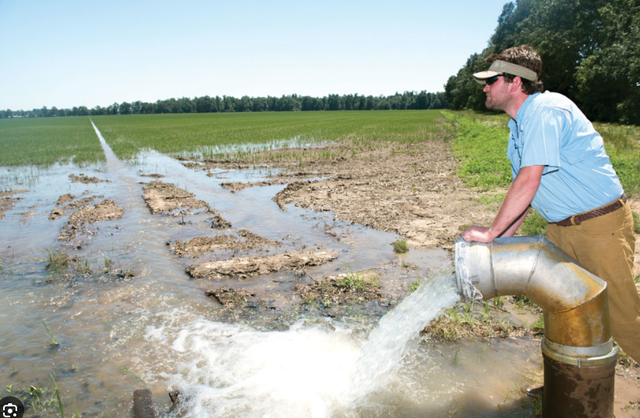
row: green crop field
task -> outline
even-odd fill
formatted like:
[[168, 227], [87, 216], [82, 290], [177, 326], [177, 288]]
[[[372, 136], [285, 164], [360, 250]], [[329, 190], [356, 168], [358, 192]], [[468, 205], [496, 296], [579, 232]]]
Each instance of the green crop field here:
[[55, 163], [72, 161], [76, 164], [81, 165], [105, 160], [104, 154], [97, 137], [88, 117], [66, 117], [58, 118], [0, 119], [0, 166], [13, 166], [26, 165], [47, 166]]
[[436, 120], [440, 115], [440, 111], [430, 110], [416, 111], [361, 111], [325, 112], [232, 113], [104, 116], [93, 117], [94, 122], [118, 158], [129, 158], [146, 148], [173, 155], [193, 154], [207, 158], [220, 157], [220, 147], [234, 145], [239, 153], [249, 144], [261, 144], [278, 148], [289, 141], [294, 145], [320, 143], [330, 141], [341, 141], [348, 138], [358, 138], [362, 141], [387, 140], [396, 141], [421, 141], [426, 139], [430, 133], [436, 130]]
[[[0, 119], [0, 166], [35, 165], [49, 165], [59, 162], [70, 162], [80, 165], [104, 160], [104, 155], [91, 123], [93, 121], [118, 157], [123, 159], [135, 157], [141, 150], [152, 149], [172, 155], [212, 158], [234, 158], [247, 162], [261, 162], [255, 155], [260, 150], [327, 142], [340, 142], [350, 140], [356, 144], [350, 152], [364, 152], [375, 148], [384, 142], [418, 142], [427, 140], [444, 132], [456, 132], [453, 146], [456, 156], [460, 159], [459, 174], [468, 185], [487, 190], [509, 186], [511, 177], [506, 151], [508, 132], [506, 126], [508, 119], [506, 115], [492, 115], [469, 112], [456, 112], [431, 110], [391, 111], [293, 112], [180, 114], [109, 116], [48, 118]], [[595, 124], [605, 141], [606, 148], [628, 194], [636, 194], [640, 189], [640, 127], [608, 124]], [[268, 157], [272, 161], [284, 161], [291, 158], [284, 150]], [[308, 158], [337, 158], [329, 151], [318, 151]]]

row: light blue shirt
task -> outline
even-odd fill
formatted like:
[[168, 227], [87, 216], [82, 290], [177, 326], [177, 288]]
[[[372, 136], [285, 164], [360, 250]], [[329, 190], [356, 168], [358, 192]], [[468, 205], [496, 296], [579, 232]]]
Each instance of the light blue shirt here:
[[622, 195], [623, 190], [618, 177], [605, 150], [602, 138], [590, 122], [573, 102], [561, 94], [549, 92], [530, 95], [517, 112], [516, 119], [509, 122], [510, 134], [507, 156], [511, 161], [512, 173], [514, 180], [522, 166], [545, 165], [540, 186], [532, 202], [532, 206], [549, 222], [557, 222], [579, 213], [585, 212], [610, 203]]

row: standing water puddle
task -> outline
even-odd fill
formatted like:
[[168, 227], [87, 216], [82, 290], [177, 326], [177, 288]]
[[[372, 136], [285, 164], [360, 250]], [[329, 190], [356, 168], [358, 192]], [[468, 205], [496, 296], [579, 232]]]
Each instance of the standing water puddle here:
[[[37, 411], [25, 416], [59, 416], [50, 375], [55, 376], [67, 415], [111, 417], [131, 416], [132, 394], [135, 389], [151, 388], [160, 417], [396, 417], [429, 416], [477, 417], [517, 416], [505, 396], [539, 369], [539, 348], [535, 342], [514, 339], [499, 342], [458, 344], [419, 344], [419, 330], [459, 299], [454, 288], [449, 257], [445, 251], [411, 251], [399, 258], [390, 245], [398, 236], [335, 221], [330, 212], [314, 213], [291, 205], [283, 212], [271, 198], [286, 186], [252, 187], [233, 194], [220, 186], [221, 182], [261, 180], [271, 172], [252, 170], [221, 172], [214, 176], [187, 168], [173, 158], [151, 151], [128, 163], [118, 160], [96, 129], [108, 162], [89, 169], [58, 165], [31, 175], [29, 187], [3, 183], [3, 189], [27, 189], [0, 223], [1, 249], [0, 289], [5, 302], [0, 308], [0, 388], [30, 402]], [[318, 248], [337, 252], [338, 258], [321, 266], [307, 267], [302, 275], [284, 270], [241, 281], [243, 286], [267, 301], [253, 312], [232, 313], [205, 295], [205, 290], [218, 286], [238, 287], [238, 279], [191, 279], [184, 268], [197, 261], [174, 256], [166, 245], [198, 236], [236, 233], [242, 228], [278, 244], [251, 256]], [[294, 301], [292, 287], [327, 276], [372, 269], [380, 271], [383, 292], [398, 301], [417, 278], [423, 284], [380, 320], [386, 305], [364, 303], [352, 313], [333, 317], [305, 310], [300, 300]], [[48, 220], [60, 196], [69, 193], [77, 197], [97, 196], [95, 202], [112, 198], [124, 211], [122, 219], [103, 222], [72, 248], [56, 240], [69, 216]], [[142, 198], [142, 186], [153, 180], [149, 175], [162, 175], [162, 182], [172, 183], [206, 202], [233, 225], [230, 231], [214, 231], [205, 216], [153, 216]], [[93, 273], [58, 279], [45, 270], [50, 257], [62, 248]], [[69, 175], [90, 175], [106, 181], [88, 184], [70, 182]], [[180, 389], [182, 401], [174, 408], [166, 392]], [[120, 275], [94, 273], [119, 268]], [[218, 257], [243, 256], [222, 251]], [[532, 416], [518, 406], [519, 416]]]

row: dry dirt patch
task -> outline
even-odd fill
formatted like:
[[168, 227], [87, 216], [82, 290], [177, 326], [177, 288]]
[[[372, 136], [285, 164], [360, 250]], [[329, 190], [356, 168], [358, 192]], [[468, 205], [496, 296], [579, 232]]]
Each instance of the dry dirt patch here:
[[[397, 233], [406, 239], [411, 248], [439, 248], [452, 249], [455, 241], [465, 227], [472, 224], [489, 225], [495, 215], [496, 209], [489, 209], [477, 201], [482, 193], [464, 186], [456, 174], [457, 161], [452, 152], [447, 135], [428, 134], [433, 138], [421, 142], [410, 143], [379, 141], [371, 146], [364, 146], [355, 139], [338, 144], [327, 145], [320, 151], [314, 149], [289, 149], [290, 159], [270, 165], [289, 170], [272, 178], [288, 180], [288, 186], [274, 197], [274, 201], [285, 211], [288, 204], [293, 204], [316, 211], [333, 211], [337, 220], [363, 225], [379, 230]], [[249, 168], [246, 163], [230, 160], [203, 160], [197, 169], [236, 169]], [[320, 158], [321, 151], [340, 156], [333, 159]], [[302, 176], [321, 178], [314, 180], [300, 180]], [[233, 184], [227, 187], [239, 190], [241, 186]], [[301, 167], [296, 161], [305, 161]]]
[[60, 217], [65, 216], [68, 210], [74, 211], [80, 209], [87, 207], [93, 200], [105, 198], [103, 195], [93, 196], [87, 196], [83, 198], [76, 200], [78, 197], [69, 193], [64, 195], [60, 196], [56, 202], [56, 206], [59, 206], [59, 208], [55, 208], [50, 212], [49, 219], [52, 221]]
[[322, 180], [294, 182], [273, 198], [283, 210], [286, 204], [294, 204], [317, 211], [333, 211], [337, 219], [399, 234], [407, 239], [409, 246], [417, 248], [441, 248], [452, 249], [454, 242], [466, 225], [476, 224], [487, 225], [493, 220], [494, 212], [483, 207], [478, 201], [479, 193], [464, 186], [456, 174], [456, 161], [448, 143], [441, 138], [412, 144], [388, 144], [368, 153], [342, 153], [348, 156], [329, 161], [316, 161], [313, 165], [319, 175], [330, 177]]

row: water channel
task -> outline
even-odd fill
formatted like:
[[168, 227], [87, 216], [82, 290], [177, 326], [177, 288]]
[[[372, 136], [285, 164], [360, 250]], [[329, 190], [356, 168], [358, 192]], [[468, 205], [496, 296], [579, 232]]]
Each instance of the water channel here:
[[[291, 205], [284, 212], [271, 199], [284, 185], [248, 188], [234, 194], [221, 187], [220, 182], [261, 180], [272, 172], [258, 169], [208, 173], [184, 167], [179, 161], [149, 150], [132, 161], [119, 161], [97, 131], [107, 158], [106, 163], [81, 168], [62, 164], [45, 169], [0, 169], [3, 190], [26, 190], [0, 223], [0, 291], [4, 302], [0, 307], [0, 390], [28, 399], [42, 411], [29, 410], [25, 416], [61, 416], [52, 397], [54, 376], [64, 403], [66, 416], [79, 412], [84, 417], [131, 417], [133, 390], [151, 388], [160, 417], [466, 417], [533, 416], [511, 397], [515, 389], [540, 372], [539, 343], [516, 339], [455, 344], [420, 344], [418, 332], [429, 320], [458, 300], [452, 285], [450, 257], [444, 250], [412, 251], [399, 257], [390, 245], [398, 236], [336, 221], [330, 212], [314, 213]], [[368, 314], [362, 310], [339, 317], [317, 315], [292, 303], [291, 286], [302, 279], [288, 271], [251, 279], [242, 283], [270, 302], [268, 307], [253, 314], [231, 315], [203, 292], [218, 284], [206, 279], [191, 279], [184, 271], [190, 261], [172, 255], [167, 243], [216, 233], [202, 216], [180, 217], [152, 215], [141, 196], [151, 173], [203, 199], [233, 225], [232, 231], [245, 229], [282, 244], [267, 252], [283, 252], [308, 247], [334, 249], [340, 255], [335, 261], [306, 270], [310, 276], [318, 278], [341, 271], [379, 269], [385, 291], [403, 301], [389, 314], [380, 319], [389, 307], [377, 306]], [[70, 248], [56, 239], [68, 217], [48, 220], [58, 198], [65, 194], [113, 199], [125, 211], [122, 219], [103, 222], [80, 245]], [[117, 277], [96, 274], [54, 280], [46, 269], [49, 255], [63, 248], [95, 272], [111, 265], [136, 274]], [[70, 175], [86, 174], [108, 181], [91, 184], [70, 182]], [[166, 393], [180, 389], [182, 402], [175, 408]], [[406, 299], [408, 286], [419, 278], [424, 284]]]

